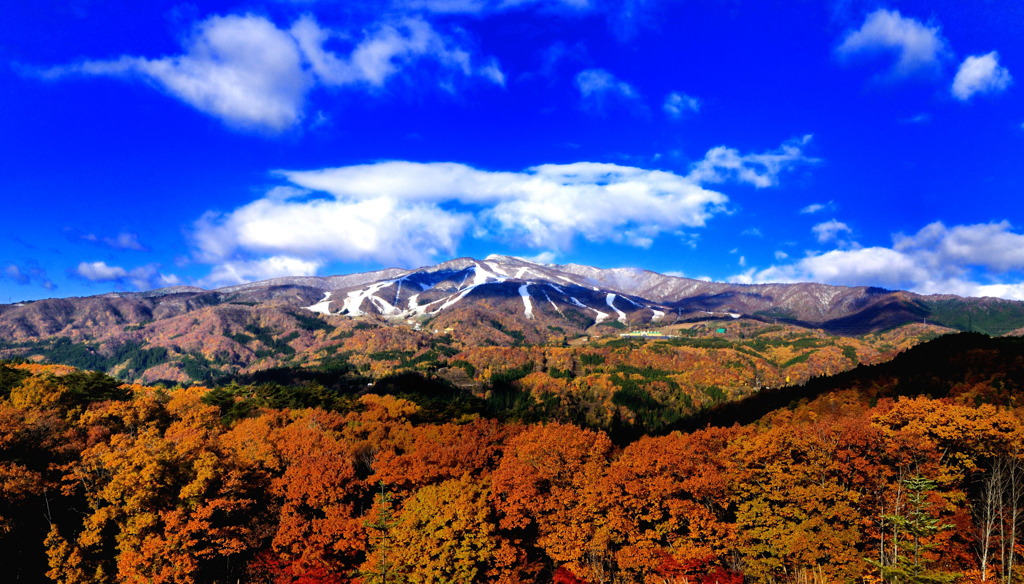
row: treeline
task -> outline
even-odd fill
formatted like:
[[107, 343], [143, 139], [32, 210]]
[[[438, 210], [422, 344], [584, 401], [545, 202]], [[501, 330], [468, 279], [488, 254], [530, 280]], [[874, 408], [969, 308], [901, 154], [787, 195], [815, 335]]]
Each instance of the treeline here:
[[[343, 395], [322, 386], [238, 385], [170, 389], [122, 384], [103, 375], [49, 365], [0, 365], [0, 564], [8, 581], [71, 584], [137, 583], [366, 584], [381, 582], [618, 583], [697, 584], [867, 582], [918, 583], [1018, 581], [1024, 511], [1024, 411], [992, 380], [1017, 375], [1011, 369], [957, 380], [945, 396], [886, 397], [880, 391], [836, 390], [764, 415], [756, 423], [699, 429], [617, 443], [605, 432], [564, 423], [491, 418], [466, 407], [445, 413], [440, 404], [454, 397], [445, 386], [404, 395], [410, 377]], [[974, 348], [965, 360], [1000, 364], [1003, 357]], [[643, 380], [654, 374], [621, 369], [615, 374]], [[870, 384], [895, 383], [877, 376]]]

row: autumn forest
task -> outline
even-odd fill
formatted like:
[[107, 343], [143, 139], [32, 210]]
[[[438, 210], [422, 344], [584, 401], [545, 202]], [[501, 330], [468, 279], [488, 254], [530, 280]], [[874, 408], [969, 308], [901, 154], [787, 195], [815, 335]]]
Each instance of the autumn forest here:
[[[214, 387], [127, 384], [106, 374], [12, 360], [0, 367], [0, 552], [5, 581], [62, 583], [209, 583], [312, 584], [430, 582], [725, 584], [782, 582], [1005, 583], [1019, 581], [1024, 542], [1024, 411], [1019, 395], [1024, 383], [1024, 345], [1016, 339], [963, 334], [938, 337], [876, 364], [766, 389], [753, 395], [730, 395], [662, 417], [627, 400], [653, 399], [678, 381], [644, 374], [645, 356], [661, 354], [660, 368], [694, 349], [659, 342], [561, 351], [559, 361], [514, 360], [517, 352], [499, 348], [457, 355], [478, 379], [485, 369], [492, 381], [485, 391], [463, 391], [419, 371], [396, 372], [362, 388], [341, 389], [310, 380], [234, 382]], [[570, 382], [587, 370], [616, 371], [618, 391], [608, 396], [577, 395], [575, 403], [535, 388], [541, 379]], [[613, 364], [624, 355], [632, 359], [633, 370]]]

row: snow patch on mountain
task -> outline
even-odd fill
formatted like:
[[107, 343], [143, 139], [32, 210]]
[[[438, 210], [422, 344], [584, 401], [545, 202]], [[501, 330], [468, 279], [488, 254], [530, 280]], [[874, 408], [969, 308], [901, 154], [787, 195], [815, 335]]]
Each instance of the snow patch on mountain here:
[[400, 303], [400, 296], [402, 288], [402, 283], [406, 278], [402, 278], [397, 280], [396, 285], [396, 290], [394, 300], [392, 304], [396, 306]]
[[501, 282], [505, 281], [505, 278], [500, 277], [493, 273], [487, 271], [483, 266], [477, 264], [473, 266], [474, 275], [473, 286], [479, 286], [492, 280], [494, 281]]
[[557, 291], [564, 296], [568, 298], [571, 303], [577, 307], [592, 311], [595, 313], [595, 325], [600, 323], [604, 320], [608, 318], [608, 314], [588, 306], [581, 302], [577, 298], [566, 293], [564, 289], [552, 283], [548, 283], [549, 286]]
[[391, 315], [401, 313], [400, 309], [376, 295], [371, 295], [368, 299], [382, 314]]
[[315, 313], [318, 313], [326, 315], [330, 315], [330, 300], [332, 293], [330, 292], [326, 292], [323, 299], [317, 303], [310, 306], [304, 307], [305, 309]]
[[471, 286], [461, 291], [459, 294], [449, 298], [436, 310], [430, 312], [435, 313], [445, 310], [458, 302], [471, 292], [477, 287], [475, 286]]
[[620, 310], [614, 305], [614, 301], [617, 295], [613, 293], [608, 293], [606, 296], [606, 304], [610, 307], [619, 315], [617, 319], [620, 323], [626, 324], [626, 314]]
[[367, 298], [374, 296], [377, 292], [386, 287], [393, 284], [394, 280], [385, 280], [371, 285], [366, 288], [349, 292], [343, 302], [342, 313], [346, 313], [351, 316], [360, 316], [365, 313], [359, 308]]
[[533, 318], [533, 313], [531, 297], [528, 291], [529, 284], [522, 284], [518, 290], [524, 305], [524, 311], [526, 318], [531, 319]]
[[[490, 261], [484, 262], [494, 273], [499, 274], [504, 277], [509, 277], [508, 273], [504, 271], [504, 269], [499, 265]], [[489, 258], [494, 256], [488, 256]]]
[[542, 290], [542, 292], [547, 300], [553, 308], [559, 315], [564, 317], [564, 313], [560, 310], [556, 303], [551, 299], [547, 292]]

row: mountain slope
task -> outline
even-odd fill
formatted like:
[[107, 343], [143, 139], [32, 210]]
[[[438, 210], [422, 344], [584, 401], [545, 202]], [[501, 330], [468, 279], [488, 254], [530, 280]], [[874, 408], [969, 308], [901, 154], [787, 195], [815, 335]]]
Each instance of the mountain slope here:
[[962, 298], [948, 295], [928, 296], [870, 287], [843, 287], [815, 283], [746, 285], [712, 282], [669, 276], [635, 268], [602, 269], [574, 264], [561, 265], [543, 264], [506, 256], [490, 256], [482, 260], [463, 258], [406, 272], [362, 286], [353, 286], [330, 291], [312, 309], [325, 314], [360, 316], [369, 314], [408, 319], [435, 317], [470, 304], [482, 304], [528, 320], [539, 317], [538, 312], [550, 318], [575, 323], [580, 329], [615, 321], [625, 325], [663, 325], [679, 321], [740, 316], [779, 321], [812, 328], [822, 328], [838, 334], [862, 334], [913, 322], [928, 322], [961, 330], [972, 329], [992, 334], [1005, 334], [1024, 325], [1024, 304], [995, 298]]
[[[506, 256], [490, 256], [482, 260], [462, 258], [412, 270], [396, 269], [329, 277], [287, 277], [211, 290], [187, 287], [0, 305], [0, 356], [41, 359], [106, 370], [131, 379], [167, 379], [179, 381], [329, 360], [343, 343], [348, 351], [418, 351], [431, 349], [442, 336], [450, 353], [464, 347], [567, 343], [639, 329], [669, 335], [714, 335], [720, 329], [736, 335], [741, 323], [820, 329], [832, 335], [855, 336], [915, 323], [937, 326], [936, 332], [952, 329], [1004, 334], [1024, 326], [1024, 303], [988, 298], [919, 295], [875, 288], [830, 286], [816, 283], [743, 285], [678, 278], [635, 268], [601, 269], [587, 266], [543, 264]], [[353, 345], [344, 339], [363, 339]]]

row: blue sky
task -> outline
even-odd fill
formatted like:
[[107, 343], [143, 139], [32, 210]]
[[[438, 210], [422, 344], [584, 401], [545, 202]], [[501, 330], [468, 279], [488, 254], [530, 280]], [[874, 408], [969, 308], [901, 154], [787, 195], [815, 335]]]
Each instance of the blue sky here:
[[0, 23], [0, 183], [5, 212], [0, 217], [0, 302], [187, 284], [211, 287], [284, 275], [349, 273], [389, 266], [414, 267], [459, 256], [498, 253], [605, 267], [636, 266], [673, 274], [739, 282], [813, 281], [1024, 299], [1024, 5], [1016, 1], [872, 1], [466, 0], [167, 2], [46, 0], [7, 7]]

